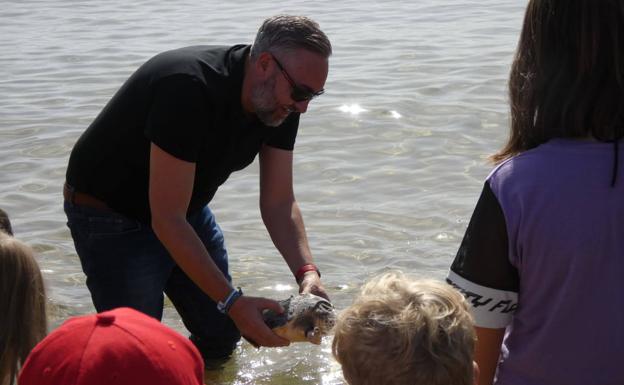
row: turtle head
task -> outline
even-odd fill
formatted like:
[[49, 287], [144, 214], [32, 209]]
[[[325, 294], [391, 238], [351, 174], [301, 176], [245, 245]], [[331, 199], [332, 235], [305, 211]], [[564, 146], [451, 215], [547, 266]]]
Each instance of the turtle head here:
[[281, 315], [269, 310], [264, 310], [263, 315], [266, 324], [277, 334], [287, 339], [292, 342], [309, 342], [319, 345], [324, 335], [328, 334], [335, 324], [335, 312], [331, 303], [324, 298], [309, 293], [305, 293], [290, 297], [286, 300], [279, 302], [285, 310]]
[[314, 306], [311, 313], [312, 322], [305, 332], [306, 339], [310, 342], [319, 345], [321, 341], [322, 336], [328, 334], [335, 324], [335, 313], [333, 305], [328, 301], [323, 299], [318, 301]]
[[329, 301], [325, 300], [320, 300], [314, 307], [314, 312], [317, 318], [322, 325], [322, 330], [326, 333], [333, 328], [336, 320], [336, 316], [335, 311], [333, 305]]

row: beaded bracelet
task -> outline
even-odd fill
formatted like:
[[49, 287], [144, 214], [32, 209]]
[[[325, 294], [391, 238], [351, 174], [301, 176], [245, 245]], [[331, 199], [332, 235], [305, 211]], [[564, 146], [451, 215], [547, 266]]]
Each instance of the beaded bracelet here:
[[316, 271], [320, 279], [321, 275], [320, 271], [316, 265], [312, 264], [305, 264], [299, 268], [294, 275], [297, 283], [300, 283], [305, 273], [309, 272], [310, 271]]

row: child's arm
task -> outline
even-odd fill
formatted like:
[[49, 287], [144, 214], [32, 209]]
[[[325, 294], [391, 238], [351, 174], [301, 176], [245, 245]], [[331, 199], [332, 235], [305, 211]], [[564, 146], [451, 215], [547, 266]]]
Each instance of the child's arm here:
[[496, 329], [479, 327], [475, 327], [477, 338], [477, 342], [475, 352], [475, 361], [479, 368], [479, 374], [477, 382], [478, 385], [492, 385], [497, 366], [504, 334], [505, 330], [504, 328]]

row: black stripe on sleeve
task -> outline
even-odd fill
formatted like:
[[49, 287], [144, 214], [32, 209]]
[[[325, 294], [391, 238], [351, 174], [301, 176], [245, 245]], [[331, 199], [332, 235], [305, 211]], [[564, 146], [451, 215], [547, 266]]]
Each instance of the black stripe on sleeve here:
[[451, 266], [451, 271], [469, 281], [481, 286], [504, 291], [519, 292], [519, 278], [517, 269], [510, 263], [506, 221], [501, 207], [487, 181], [484, 186], [455, 259]]

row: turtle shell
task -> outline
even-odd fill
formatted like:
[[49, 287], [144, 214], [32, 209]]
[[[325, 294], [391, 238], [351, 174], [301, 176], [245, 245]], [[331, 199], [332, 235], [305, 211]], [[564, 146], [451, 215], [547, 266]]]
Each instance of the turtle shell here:
[[335, 321], [335, 312], [331, 303], [327, 300], [323, 298], [312, 294], [307, 293], [292, 296], [285, 300], [278, 301], [284, 309], [284, 313], [280, 314], [268, 309], [263, 312], [263, 317], [265, 322], [275, 333], [292, 342], [309, 342], [320, 345], [322, 336], [326, 335], [333, 328]]

